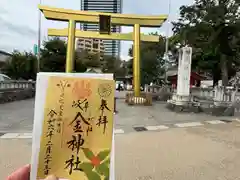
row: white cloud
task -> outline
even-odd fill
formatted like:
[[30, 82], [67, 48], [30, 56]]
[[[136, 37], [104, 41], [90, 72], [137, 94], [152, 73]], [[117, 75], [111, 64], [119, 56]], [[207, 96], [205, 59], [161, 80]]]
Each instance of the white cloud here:
[[[0, 35], [1, 39], [0, 44], [0, 49], [10, 52], [15, 49], [22, 51], [28, 51], [33, 49], [33, 45], [37, 43], [38, 32], [38, 19], [39, 11], [37, 7], [40, 0], [0, 0]], [[146, 1], [142, 0], [123, 0], [123, 13], [134, 14], [147, 14], [151, 15], [155, 14], [168, 14], [168, 1], [150, 0]], [[80, 9], [80, 0], [73, 0], [69, 1], [63, 0], [42, 0], [42, 4], [57, 7], [76, 10]], [[47, 35], [47, 28], [66, 28], [68, 23], [57, 22], [46, 20], [42, 15], [42, 39], [46, 39]], [[179, 7], [183, 4], [188, 4], [193, 2], [193, 0], [172, 0], [172, 12], [170, 18], [172, 20], [177, 18], [178, 12]], [[121, 56], [127, 57], [129, 47], [131, 46], [132, 42], [122, 42]], [[162, 34], [166, 34], [167, 27], [166, 22], [162, 28], [156, 29], [142, 29], [142, 32], [148, 33], [157, 31]], [[128, 28], [122, 27], [123, 32], [132, 32], [132, 28]]]

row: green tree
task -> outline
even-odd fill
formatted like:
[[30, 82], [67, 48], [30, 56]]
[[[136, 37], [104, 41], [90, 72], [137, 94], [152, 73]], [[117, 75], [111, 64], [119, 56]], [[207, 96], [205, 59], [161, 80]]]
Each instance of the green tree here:
[[25, 54], [27, 57], [26, 67], [26, 71], [25, 75], [26, 73], [25, 79], [29, 79], [36, 80], [36, 75], [38, 71], [38, 63], [37, 56], [32, 53], [25, 53]]
[[[43, 44], [43, 49], [41, 49], [41, 71], [50, 72], [65, 72], [66, 60], [67, 46], [66, 42], [62, 40], [59, 38], [54, 38], [47, 41], [46, 40]], [[88, 67], [100, 67], [101, 65], [100, 58], [99, 60], [100, 55], [97, 53], [92, 53], [88, 51], [84, 50], [80, 50], [82, 51], [75, 51], [74, 60], [74, 72], [85, 72]]]
[[125, 61], [123, 61], [117, 57], [106, 55], [104, 55], [103, 58], [103, 66], [102, 68], [104, 73], [113, 73], [115, 77], [125, 77], [127, 74], [127, 69]]
[[87, 68], [84, 63], [82, 59], [82, 53], [77, 51], [75, 53], [75, 59], [76, 59], [74, 64], [75, 72], [84, 72], [88, 69]]
[[199, 69], [211, 72], [214, 80], [214, 85], [218, 80], [221, 74], [223, 85], [227, 86], [230, 75], [234, 74], [233, 67], [238, 66], [239, 64], [239, 39], [240, 41], [239, 34], [240, 27], [239, 24], [239, 0], [195, 0], [195, 4], [188, 6], [182, 6], [180, 9], [180, 17], [178, 21], [173, 23], [174, 27], [173, 29], [174, 33], [180, 37], [179, 42], [182, 46], [189, 45], [193, 48], [193, 68]]
[[95, 54], [95, 52], [91, 52], [86, 50], [82, 50], [78, 52], [77, 53], [77, 62], [82, 63], [82, 66], [83, 64], [85, 68], [91, 68], [89, 67], [97, 68], [101, 68], [102, 66], [101, 58], [101, 54], [96, 52]]
[[102, 68], [103, 72], [108, 73], [115, 73], [116, 68], [118, 68], [117, 65], [118, 65], [117, 60], [118, 59], [113, 56], [108, 55], [104, 55], [103, 58], [103, 66]]
[[[141, 42], [140, 47], [140, 60], [141, 84], [148, 84], [153, 81], [157, 81], [164, 72], [163, 66], [164, 64], [163, 56], [165, 51], [165, 38], [161, 36], [159, 36], [159, 42], [155, 43], [151, 42]], [[128, 63], [127, 62], [128, 71], [129, 75], [132, 75], [133, 71], [133, 59], [130, 59]], [[133, 48], [129, 48], [129, 56], [133, 56], [134, 55]], [[157, 35], [156, 33], [152, 33], [150, 34]]]
[[117, 62], [119, 62], [117, 67], [115, 71], [116, 78], [117, 77], [126, 77], [128, 75], [128, 71], [127, 64], [128, 62], [124, 60], [120, 60]]
[[64, 41], [59, 38], [54, 38], [47, 41], [46, 40], [43, 44], [43, 47], [40, 52], [41, 52], [41, 71], [48, 72], [65, 72], [66, 59], [66, 55], [67, 47], [65, 41]]
[[131, 59], [130, 59], [126, 62], [127, 74], [128, 75], [132, 76], [133, 75], [133, 46], [130, 48], [129, 47], [128, 54], [131, 58], [132, 57]]
[[9, 58], [3, 67], [3, 72], [14, 79], [24, 79], [26, 80], [31, 79], [35, 80], [36, 79], [37, 65], [37, 58], [34, 54], [25, 52], [22, 53], [18, 51], [14, 51], [11, 58]]

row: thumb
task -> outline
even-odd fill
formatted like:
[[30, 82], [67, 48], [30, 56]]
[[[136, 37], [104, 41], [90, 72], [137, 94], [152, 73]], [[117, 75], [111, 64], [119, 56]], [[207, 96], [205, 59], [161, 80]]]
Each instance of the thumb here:
[[56, 176], [52, 175], [49, 176], [43, 180], [58, 180], [58, 178]]
[[25, 165], [25, 166], [19, 169], [14, 172], [9, 176], [8, 176], [6, 180], [27, 180], [29, 179], [30, 171], [30, 165]]

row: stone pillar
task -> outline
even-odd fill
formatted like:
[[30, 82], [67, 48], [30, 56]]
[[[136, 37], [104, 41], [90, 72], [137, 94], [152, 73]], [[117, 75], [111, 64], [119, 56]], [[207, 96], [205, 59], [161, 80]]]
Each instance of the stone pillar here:
[[144, 87], [144, 92], [149, 92], [149, 85], [145, 84]]
[[176, 105], [184, 105], [190, 101], [190, 78], [191, 72], [192, 54], [192, 48], [190, 47], [184, 47], [179, 50], [178, 73], [177, 87], [176, 100]]
[[216, 86], [214, 89], [215, 93], [214, 97], [213, 101], [214, 99], [214, 105], [217, 106], [224, 106], [224, 101], [225, 103], [224, 98], [224, 87], [222, 87]]

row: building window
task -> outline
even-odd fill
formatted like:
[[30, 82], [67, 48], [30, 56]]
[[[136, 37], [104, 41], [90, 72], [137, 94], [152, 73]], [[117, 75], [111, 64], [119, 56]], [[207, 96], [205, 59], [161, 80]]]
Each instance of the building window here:
[[86, 49], [87, 48], [91, 48], [91, 45], [89, 44], [85, 44]]
[[99, 45], [98, 43], [93, 43], [93, 47], [94, 49], [98, 49]]

